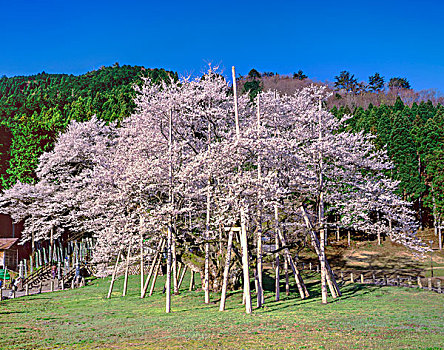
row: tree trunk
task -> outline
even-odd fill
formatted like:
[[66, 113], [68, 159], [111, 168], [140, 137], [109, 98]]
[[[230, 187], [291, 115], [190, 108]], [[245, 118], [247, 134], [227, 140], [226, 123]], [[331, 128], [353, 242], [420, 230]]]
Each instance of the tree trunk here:
[[243, 269], [244, 287], [244, 292], [246, 312], [249, 315], [252, 311], [251, 296], [250, 289], [249, 266], [248, 250], [248, 246], [246, 226], [244, 209], [241, 207], [241, 234], [242, 256]]
[[225, 307], [226, 296], [228, 280], [229, 271], [231, 259], [231, 251], [233, 236], [233, 229], [230, 229], [229, 234], [227, 248], [225, 263], [222, 291], [219, 311], [224, 311]]

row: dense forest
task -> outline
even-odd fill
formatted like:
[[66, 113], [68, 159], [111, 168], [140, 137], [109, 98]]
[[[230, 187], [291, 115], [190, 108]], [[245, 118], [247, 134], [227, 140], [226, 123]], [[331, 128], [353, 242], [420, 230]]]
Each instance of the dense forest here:
[[[143, 77], [149, 77], [154, 81], [171, 77], [177, 81], [178, 74], [160, 69], [148, 69], [138, 66], [120, 66], [116, 63], [111, 67], [103, 67], [80, 76], [42, 73], [32, 76], [4, 77], [0, 78], [0, 148], [1, 156], [0, 171], [2, 188], [8, 188], [18, 181], [31, 183], [35, 181], [35, 171], [40, 155], [53, 147], [56, 136], [63, 131], [71, 120], [84, 121], [95, 115], [101, 120], [118, 122], [131, 114], [134, 108], [134, 84], [140, 84]], [[418, 217], [422, 225], [436, 226], [443, 219], [438, 215], [444, 211], [444, 106], [434, 92], [414, 92], [405, 78], [391, 78], [388, 83], [377, 73], [369, 78], [369, 84], [359, 83], [350, 72], [341, 72], [330, 86], [332, 96], [326, 103], [336, 117], [352, 116], [346, 123], [351, 130], [374, 134], [377, 147], [382, 148], [387, 147], [388, 153], [395, 165], [389, 175], [400, 182], [400, 191], [403, 198], [414, 202]], [[253, 69], [248, 76], [239, 78], [241, 90], [253, 98], [260, 90], [276, 90], [286, 94], [313, 83], [301, 70], [292, 76], [281, 76], [270, 72], [260, 73]]]
[[92, 115], [97, 115], [98, 119], [109, 121], [119, 121], [131, 114], [134, 107], [134, 94], [133, 85], [141, 83], [143, 77], [148, 77], [155, 82], [161, 79], [166, 79], [171, 76], [174, 80], [178, 79], [177, 73], [166, 71], [162, 69], [149, 69], [139, 66], [121, 66], [117, 63], [110, 67], [104, 67], [79, 76], [64, 74], [48, 74], [44, 72], [32, 76], [2, 77], [0, 81], [0, 147], [1, 159], [0, 168], [1, 184], [3, 188], [8, 188], [18, 181], [32, 183], [36, 180], [34, 172], [38, 163], [38, 159], [41, 154], [53, 147], [54, 141], [59, 132], [63, 131], [71, 120], [84, 121], [90, 119]]

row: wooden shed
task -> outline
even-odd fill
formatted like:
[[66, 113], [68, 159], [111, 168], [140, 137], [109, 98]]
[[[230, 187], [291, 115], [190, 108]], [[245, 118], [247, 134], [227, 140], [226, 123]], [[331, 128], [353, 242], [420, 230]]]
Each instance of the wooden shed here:
[[19, 259], [19, 252], [17, 244], [20, 238], [0, 238], [0, 267], [4, 269], [5, 265], [8, 269], [16, 271], [18, 269]]

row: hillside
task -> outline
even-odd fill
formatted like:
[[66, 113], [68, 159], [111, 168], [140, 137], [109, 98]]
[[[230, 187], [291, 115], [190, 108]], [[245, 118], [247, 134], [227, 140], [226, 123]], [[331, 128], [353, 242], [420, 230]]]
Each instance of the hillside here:
[[167, 79], [170, 75], [174, 80], [178, 79], [177, 73], [166, 71], [162, 69], [149, 69], [139, 66], [120, 66], [116, 63], [111, 67], [104, 67], [78, 76], [65, 74], [50, 74], [43, 72], [32, 76], [2, 77], [0, 81], [0, 174], [3, 187], [9, 187], [18, 181], [25, 182], [31, 182], [35, 181], [34, 170], [38, 163], [38, 158], [43, 152], [51, 149], [54, 141], [59, 132], [63, 131], [71, 120], [84, 121], [95, 115], [100, 119], [108, 122], [121, 120], [132, 113], [134, 106], [133, 100], [134, 96], [133, 84], [139, 84], [142, 77], [149, 77], [155, 82], [161, 79]]

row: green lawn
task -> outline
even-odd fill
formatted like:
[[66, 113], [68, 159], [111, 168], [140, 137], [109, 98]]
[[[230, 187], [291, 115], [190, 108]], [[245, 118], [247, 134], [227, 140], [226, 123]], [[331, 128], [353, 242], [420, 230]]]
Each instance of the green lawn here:
[[[40, 348], [83, 349], [98, 348], [109, 349], [132, 348], [136, 349], [159, 348], [272, 348], [276, 349], [297, 348], [353, 349], [378, 348], [438, 349], [444, 347], [444, 295], [415, 289], [367, 286], [357, 284], [343, 286], [343, 297], [326, 305], [320, 305], [319, 286], [316, 275], [307, 283], [312, 294], [309, 299], [301, 301], [293, 289], [289, 298], [283, 293], [281, 302], [275, 302], [272, 291], [266, 291], [266, 307], [259, 310], [255, 309], [252, 315], [246, 315], [241, 304], [241, 292], [231, 293], [227, 300], [227, 312], [218, 312], [219, 294], [212, 295], [212, 304], [204, 305], [202, 292], [188, 292], [185, 285], [179, 296], [173, 296], [172, 314], [164, 314], [164, 295], [159, 292], [163, 279], [158, 281], [158, 291], [151, 297], [139, 299], [139, 276], [131, 276], [129, 295], [121, 298], [123, 281], [122, 277], [117, 281], [112, 299], [105, 299], [110, 279], [95, 280], [83, 288], [0, 302], [0, 329], [2, 333], [1, 349], [33, 349]], [[271, 290], [272, 281], [268, 280], [268, 286]]]

